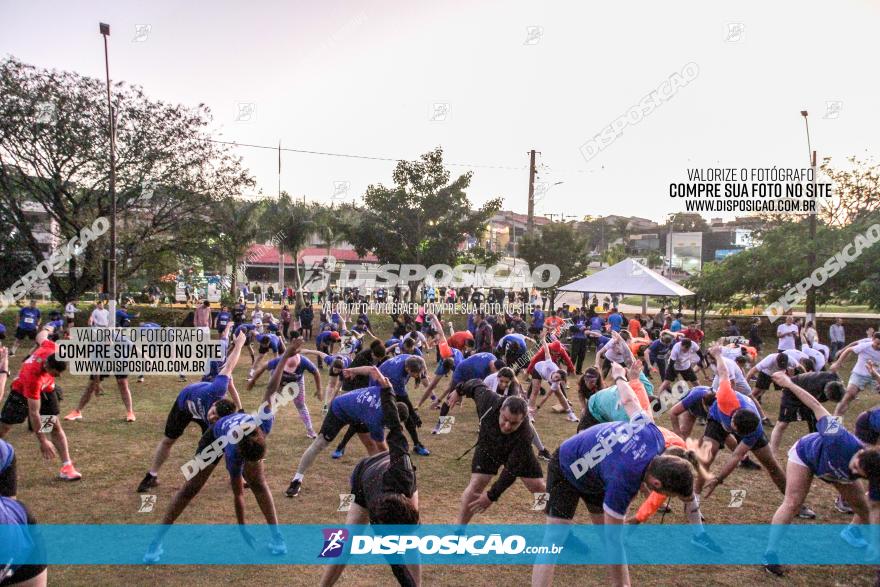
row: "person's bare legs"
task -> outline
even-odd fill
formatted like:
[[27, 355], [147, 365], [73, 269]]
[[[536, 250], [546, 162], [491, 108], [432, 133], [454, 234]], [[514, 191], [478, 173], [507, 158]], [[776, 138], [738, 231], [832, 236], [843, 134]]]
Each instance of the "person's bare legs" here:
[[775, 455], [778, 451], [784, 431], [788, 428], [788, 422], [778, 421], [777, 422], [771, 433], [769, 444], [771, 452]]
[[118, 379], [117, 384], [122, 401], [126, 409], [127, 413], [133, 413], [133, 405], [131, 392], [130, 390], [128, 378], [124, 379]]
[[786, 477], [788, 481], [784, 490], [784, 499], [774, 514], [771, 522], [772, 526], [768, 543], [767, 551], [775, 554], [780, 539], [784, 531], [798, 513], [805, 500], [811, 486], [813, 475], [808, 468], [794, 462], [788, 462], [786, 470]]
[[[542, 544], [548, 546], [552, 543], [555, 544], [563, 544], [568, 537], [573, 520], [547, 516], [546, 521], [545, 534]], [[555, 569], [555, 564], [536, 564], [533, 566], [531, 582], [532, 587], [548, 587], [552, 586]]]
[[57, 450], [63, 464], [64, 463], [70, 462], [70, 457], [67, 439], [61, 424], [61, 420], [58, 416], [54, 416], [54, 425], [51, 432], [51, 439]]
[[85, 406], [89, 403], [93, 396], [99, 392], [100, 388], [100, 379], [90, 379], [86, 389], [80, 397], [76, 410], [82, 412]]
[[488, 474], [473, 473], [468, 485], [462, 494], [460, 501], [460, 508], [456, 524], [463, 525], [467, 525], [474, 515], [469, 508], [469, 504], [477, 498], [485, 489], [491, 480], [493, 476]]
[[775, 456], [770, 450], [769, 445], [756, 450], [754, 448], [751, 452], [765, 468], [771, 479], [784, 496], [786, 493], [786, 476]]
[[850, 403], [857, 397], [860, 390], [856, 385], [848, 385], [844, 396], [835, 408], [834, 414], [835, 416], [842, 415], [846, 412]]
[[159, 470], [169, 457], [171, 449], [176, 441], [176, 439], [165, 437], [164, 436], [157, 446], [154, 455], [152, 465], [149, 471], [150, 475], [157, 477]]
[[[365, 525], [369, 523], [369, 518], [368, 511], [356, 503], [352, 503], [346, 517], [345, 525]], [[345, 569], [345, 564], [326, 565], [319, 585], [322, 587], [330, 587], [335, 584]]]

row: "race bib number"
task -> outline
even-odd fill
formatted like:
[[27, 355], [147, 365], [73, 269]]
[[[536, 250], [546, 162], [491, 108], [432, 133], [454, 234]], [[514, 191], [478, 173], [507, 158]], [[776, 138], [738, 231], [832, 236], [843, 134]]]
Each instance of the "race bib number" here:
[[34, 322], [34, 318], [30, 317], [25, 317], [22, 321], [26, 324], [33, 324]]

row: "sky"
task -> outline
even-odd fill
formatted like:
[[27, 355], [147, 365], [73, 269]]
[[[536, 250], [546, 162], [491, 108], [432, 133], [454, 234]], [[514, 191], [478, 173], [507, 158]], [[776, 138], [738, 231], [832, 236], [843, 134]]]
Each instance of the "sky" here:
[[[4, 0], [0, 5], [0, 53], [40, 67], [62, 69], [104, 79], [104, 55], [98, 22], [110, 22], [110, 78], [141, 85], [149, 96], [169, 102], [211, 107], [214, 138], [250, 144], [393, 159], [389, 161], [283, 152], [281, 189], [311, 201], [357, 200], [369, 184], [390, 184], [395, 159], [412, 159], [440, 145], [453, 174], [474, 171], [468, 195], [476, 205], [501, 196], [505, 210], [527, 211], [529, 149], [538, 151], [538, 214], [641, 216], [662, 222], [667, 213], [684, 211], [682, 203], [669, 197], [669, 183], [686, 180], [688, 167], [805, 167], [809, 161], [802, 109], [808, 109], [813, 149], [843, 165], [846, 156], [877, 157], [870, 138], [880, 137], [880, 79], [873, 70], [880, 3], [871, 0], [743, 2], [645, 2], [405, 1], [168, 2]], [[588, 160], [581, 147], [689, 63], [693, 77]], [[265, 196], [278, 192], [277, 152], [235, 146]]]

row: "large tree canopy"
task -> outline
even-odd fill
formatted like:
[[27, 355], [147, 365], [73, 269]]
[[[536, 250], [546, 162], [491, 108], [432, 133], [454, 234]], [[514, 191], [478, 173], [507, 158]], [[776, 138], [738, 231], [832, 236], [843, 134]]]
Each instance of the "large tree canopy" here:
[[501, 199], [491, 200], [478, 209], [474, 209], [465, 193], [470, 183], [472, 173], [468, 172], [451, 181], [451, 174], [443, 165], [442, 149], [438, 148], [421, 156], [418, 161], [400, 161], [392, 174], [394, 185], [389, 188], [381, 184], [369, 186], [363, 200], [364, 209], [346, 227], [346, 238], [360, 254], [372, 251], [382, 263], [410, 263], [428, 266], [435, 264], [454, 265], [459, 257], [458, 245], [468, 236], [480, 234], [489, 218], [500, 209]]
[[[98, 218], [111, 216], [112, 202], [109, 196], [109, 153], [108, 118], [105, 82], [70, 72], [39, 69], [10, 57], [0, 62], [0, 204], [7, 208], [13, 228], [21, 234], [21, 242], [38, 259], [43, 256], [36, 232], [51, 227], [61, 246]], [[209, 141], [210, 112], [203, 104], [192, 108], [149, 99], [140, 87], [118, 82], [113, 85], [113, 107], [116, 114], [118, 237], [118, 274], [120, 282], [157, 257], [204, 243], [211, 199], [231, 196], [254, 184], [251, 178], [227, 149]], [[66, 273], [51, 274], [48, 283], [55, 299], [65, 301], [95, 287], [100, 280], [102, 259], [109, 254], [109, 235], [103, 236], [70, 262]], [[35, 204], [53, 223], [39, 228], [26, 212], [26, 202]]]

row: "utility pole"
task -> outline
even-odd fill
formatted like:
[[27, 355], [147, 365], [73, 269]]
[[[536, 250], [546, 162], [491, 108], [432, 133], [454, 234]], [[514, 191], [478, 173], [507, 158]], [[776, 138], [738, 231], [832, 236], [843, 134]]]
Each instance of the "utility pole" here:
[[[283, 248], [277, 245], [277, 247], [280, 253], [279, 256], [279, 269], [278, 267], [279, 275], [279, 289], [282, 290], [281, 298], [283, 302], [283, 290], [285, 286], [285, 268]], [[279, 202], [281, 197], [281, 142], [279, 139], [278, 148], [278, 189], [277, 191]]]
[[[809, 215], [809, 235], [810, 239], [808, 257], [808, 265], [810, 273], [814, 270], [816, 265], [816, 256], [815, 247], [816, 243], [817, 217], [816, 212]], [[813, 192], [815, 197], [816, 184], [817, 160], [817, 153], [811, 147], [808, 119], [808, 111], [804, 110], [800, 112], [804, 119], [808, 146], [808, 154], [810, 160], [813, 178], [812, 177]], [[811, 288], [807, 290], [806, 299], [806, 321], [813, 321], [815, 327], [816, 311], [815, 288]]]
[[109, 327], [116, 327], [117, 269], [117, 237], [116, 230], [117, 202], [115, 184], [115, 138], [116, 132], [114, 110], [112, 106], [109, 70], [108, 43], [107, 38], [110, 34], [110, 25], [105, 23], [99, 23], [99, 32], [103, 36], [104, 46], [109, 128], [110, 138], [109, 144], [110, 152], [109, 187], [109, 194], [112, 203], [110, 228], [111, 236], [109, 278], [109, 323]]
[[534, 232], [534, 189], [536, 172], [535, 159], [536, 152], [534, 149], [529, 152], [530, 157], [529, 174], [528, 203], [527, 233], [530, 234]]

